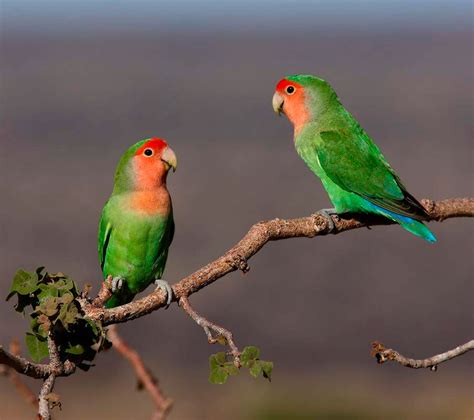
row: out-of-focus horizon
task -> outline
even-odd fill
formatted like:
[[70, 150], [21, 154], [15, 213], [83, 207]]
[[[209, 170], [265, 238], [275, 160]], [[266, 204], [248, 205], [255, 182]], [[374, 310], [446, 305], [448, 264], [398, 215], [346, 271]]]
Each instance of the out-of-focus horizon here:
[[[472, 58], [472, 4], [467, 1], [280, 1], [244, 2], [60, 1], [4, 0], [1, 5], [0, 191], [1, 195], [0, 296], [6, 296], [15, 269], [44, 265], [51, 271], [65, 271], [81, 284], [92, 283], [97, 291], [100, 273], [96, 252], [96, 234], [100, 211], [111, 190], [115, 165], [126, 147], [144, 137], [159, 136], [167, 139], [178, 155], [179, 170], [168, 178], [175, 210], [176, 232], [164, 278], [173, 283], [222, 254], [258, 220], [304, 216], [330, 204], [324, 190], [294, 151], [289, 122], [274, 115], [270, 102], [276, 82], [286, 74], [312, 73], [331, 81], [342, 101], [374, 139], [414, 196], [438, 199], [473, 195], [472, 168], [473, 63]], [[207, 356], [220, 349], [208, 345], [202, 331], [175, 306], [119, 327], [126, 339], [139, 350], [176, 404], [170, 419], [403, 418], [472, 418], [472, 358], [470, 354], [441, 366], [437, 373], [412, 371], [398, 366], [377, 366], [369, 356], [371, 340], [379, 340], [409, 356], [425, 357], [467, 341], [472, 335], [473, 226], [470, 219], [458, 219], [430, 225], [439, 242], [432, 246], [393, 225], [312, 240], [289, 240], [268, 245], [250, 262], [251, 270], [246, 276], [235, 273], [192, 296], [195, 309], [233, 331], [239, 345], [254, 344], [276, 365], [272, 385], [238, 376], [222, 387], [207, 384]], [[58, 418], [80, 419], [84, 405], [90, 406], [89, 418], [147, 418], [151, 410], [147, 394], [135, 392], [133, 372], [116, 354], [110, 352], [99, 356], [92, 371], [59, 381], [57, 392], [63, 396], [63, 409]], [[32, 413], [6, 381], [0, 379], [0, 418], [26, 418]], [[22, 337], [28, 324], [5, 302], [0, 305], [0, 344]]]
[[211, 0], [196, 1], [192, 0], [162, 0], [158, 1], [146, 0], [139, 0], [132, 2], [124, 0], [105, 1], [85, 0], [43, 0], [40, 5], [34, 0], [2, 0], [2, 26], [6, 32], [31, 32], [48, 33], [63, 32], [108, 31], [117, 32], [117, 28], [129, 31], [158, 30], [177, 30], [181, 32], [212, 29], [223, 31], [232, 31], [254, 30], [261, 32], [266, 30], [275, 31], [283, 25], [288, 29], [311, 29], [320, 28], [338, 31], [365, 27], [368, 32], [405, 28], [441, 29], [450, 31], [471, 28], [472, 20], [472, 3], [467, 0], [387, 0], [383, 2], [375, 0], [360, 1], [356, 0], [299, 0], [295, 2], [284, 0], [263, 0], [259, 1], [243, 0], [234, 3]]

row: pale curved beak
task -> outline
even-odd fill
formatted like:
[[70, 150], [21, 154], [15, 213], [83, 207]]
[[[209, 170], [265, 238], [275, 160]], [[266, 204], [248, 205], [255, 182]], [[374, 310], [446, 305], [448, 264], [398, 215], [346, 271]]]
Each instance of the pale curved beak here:
[[272, 102], [273, 110], [280, 116], [283, 112], [284, 114], [283, 108], [284, 102], [284, 98], [277, 92], [275, 92], [274, 96], [273, 94]]
[[164, 163], [168, 165], [168, 169], [171, 168], [173, 169], [173, 173], [177, 168], [177, 159], [176, 155], [172, 149], [168, 146], [163, 152], [161, 158], [161, 159]]

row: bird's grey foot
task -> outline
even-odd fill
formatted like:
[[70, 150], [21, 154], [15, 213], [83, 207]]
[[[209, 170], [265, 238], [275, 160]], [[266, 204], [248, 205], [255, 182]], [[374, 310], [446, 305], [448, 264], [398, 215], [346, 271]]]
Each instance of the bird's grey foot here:
[[124, 284], [125, 280], [123, 277], [117, 276], [112, 279], [111, 288], [112, 293], [114, 293], [122, 288]]
[[317, 214], [319, 214], [324, 217], [325, 217], [328, 223], [328, 233], [332, 232], [335, 228], [334, 222], [331, 216], [333, 215], [337, 215], [338, 214], [335, 208], [328, 208], [326, 209], [322, 209], [317, 212]]
[[165, 292], [166, 294], [166, 306], [165, 308], [166, 310], [169, 306], [172, 300], [173, 292], [171, 287], [167, 281], [160, 279], [156, 279], [154, 283], [157, 287], [156, 286], [156, 290], [161, 290]]

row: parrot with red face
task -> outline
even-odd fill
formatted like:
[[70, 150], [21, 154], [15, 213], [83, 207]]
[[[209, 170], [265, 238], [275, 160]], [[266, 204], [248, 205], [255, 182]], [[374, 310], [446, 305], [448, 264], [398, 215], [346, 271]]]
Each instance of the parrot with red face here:
[[335, 227], [329, 214], [358, 213], [368, 213], [383, 216], [399, 224], [408, 231], [430, 242], [436, 242], [435, 235], [422, 223], [430, 219], [425, 209], [415, 197], [409, 193], [397, 174], [391, 167], [379, 149], [350, 113], [343, 106], [331, 85], [326, 81], [311, 75], [294, 75], [283, 78], [277, 85], [272, 102], [274, 111], [279, 114], [285, 114], [294, 126], [294, 144], [299, 155], [314, 174], [319, 177], [335, 208], [320, 211], [328, 218], [331, 228]]
[[171, 198], [166, 185], [167, 175], [170, 169], [176, 170], [177, 164], [176, 155], [164, 140], [157, 138], [150, 138], [138, 142], [129, 148], [121, 158], [116, 170], [113, 191], [103, 209], [99, 226], [98, 243], [98, 253], [104, 279], [112, 275], [112, 295], [106, 303], [106, 307], [110, 308], [130, 302], [135, 295], [154, 283], [166, 293], [168, 306], [172, 298], [172, 290], [168, 283], [161, 279], [164, 271], [169, 249], [174, 236], [174, 225]]

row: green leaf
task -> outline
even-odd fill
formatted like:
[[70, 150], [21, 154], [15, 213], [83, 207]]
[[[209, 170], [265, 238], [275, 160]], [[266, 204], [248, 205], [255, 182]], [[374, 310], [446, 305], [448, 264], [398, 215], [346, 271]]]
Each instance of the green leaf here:
[[212, 354], [209, 358], [210, 369], [212, 370], [215, 368], [220, 367], [226, 363], [226, 353], [224, 352], [219, 352], [215, 354]]
[[55, 273], [50, 273], [48, 274], [49, 278], [53, 279], [63, 279], [68, 277], [64, 274], [65, 273], [59, 272]]
[[239, 368], [236, 367], [233, 362], [226, 362], [223, 367], [223, 368], [228, 375], [237, 375], [239, 372]]
[[211, 371], [209, 377], [209, 382], [213, 384], [225, 384], [229, 375], [223, 368], [217, 368], [212, 370]]
[[31, 357], [34, 362], [39, 362], [45, 358], [49, 355], [48, 349], [47, 342], [41, 340], [35, 335], [31, 333], [26, 333], [26, 337], [25, 340], [27, 348]]
[[80, 317], [79, 312], [75, 304], [71, 303], [67, 305], [65, 304], [61, 305], [61, 307], [57, 320], [61, 321], [61, 322], [66, 330], [68, 330], [69, 323], [70, 324], [76, 323], [76, 319]]
[[74, 300], [74, 297], [72, 293], [68, 292], [65, 292], [59, 299], [59, 301], [60, 303], [68, 305], [69, 304]]
[[45, 340], [48, 334], [46, 330], [39, 321], [40, 318], [42, 321], [42, 317], [46, 317], [48, 320], [50, 319], [43, 314], [39, 316], [39, 317], [31, 319], [31, 329], [33, 333], [37, 336], [41, 336]]
[[58, 291], [60, 296], [74, 289], [75, 287], [74, 283], [71, 279], [67, 278], [61, 278], [60, 280], [56, 281], [52, 284]]
[[16, 273], [13, 280], [9, 295], [7, 299], [12, 296], [15, 292], [21, 295], [28, 295], [32, 293], [38, 289], [38, 275], [33, 272], [29, 272], [19, 269]]
[[250, 368], [253, 364], [252, 362], [259, 358], [260, 354], [260, 349], [254, 346], [248, 346], [244, 348], [240, 357], [241, 362], [244, 367], [248, 367]]
[[80, 355], [84, 353], [84, 348], [81, 344], [77, 344], [73, 346], [71, 345], [64, 351], [67, 353], [75, 355]]
[[58, 298], [50, 296], [45, 298], [43, 302], [36, 308], [35, 308], [37, 312], [40, 312], [44, 314], [49, 317], [54, 315], [58, 312], [59, 308], [58, 307], [59, 303]]
[[235, 368], [231, 362], [227, 362], [227, 357], [225, 352], [217, 352], [219, 353], [213, 354], [209, 357], [209, 361], [210, 371], [209, 381], [214, 384], [223, 384], [226, 382], [229, 375], [235, 375]]
[[37, 296], [37, 297], [40, 301], [40, 302], [44, 300], [48, 297], [57, 297], [58, 295], [58, 290], [51, 285], [49, 284], [40, 284], [39, 286], [40, 292]]
[[252, 366], [249, 370], [249, 373], [255, 378], [257, 378], [262, 372], [262, 367], [260, 361], [255, 361]]
[[260, 361], [260, 364], [262, 368], [262, 371], [263, 377], [271, 381], [272, 373], [274, 365], [273, 362], [269, 361]]

